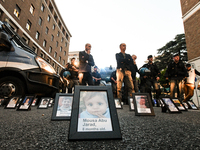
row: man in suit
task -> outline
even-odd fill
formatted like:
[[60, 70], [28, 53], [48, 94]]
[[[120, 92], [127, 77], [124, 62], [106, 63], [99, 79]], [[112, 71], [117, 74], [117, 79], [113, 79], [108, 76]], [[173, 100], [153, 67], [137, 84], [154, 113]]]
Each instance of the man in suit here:
[[90, 54], [91, 52], [91, 44], [87, 43], [85, 46], [85, 50], [80, 52], [79, 53], [79, 59], [80, 63], [79, 70], [79, 84], [82, 85], [86, 85], [87, 82], [88, 84], [89, 85], [94, 85], [93, 80], [91, 73], [91, 66], [94, 66], [95, 64], [93, 58], [94, 57]]
[[125, 84], [126, 87], [127, 85], [128, 95], [131, 96], [132, 96], [132, 93], [135, 93], [132, 79], [131, 72], [131, 66], [133, 65], [133, 61], [132, 57], [128, 54], [125, 53], [126, 48], [126, 44], [125, 43], [121, 43], [119, 47], [120, 47], [121, 52], [116, 54], [117, 66], [116, 77], [117, 75], [117, 96], [122, 102], [122, 91], [121, 93], [122, 84], [123, 80]]

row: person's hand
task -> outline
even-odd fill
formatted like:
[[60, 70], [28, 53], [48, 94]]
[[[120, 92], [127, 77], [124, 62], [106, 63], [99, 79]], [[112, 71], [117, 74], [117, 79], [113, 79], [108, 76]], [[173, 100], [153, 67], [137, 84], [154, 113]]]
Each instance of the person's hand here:
[[107, 118], [105, 116], [99, 113], [94, 113], [94, 115], [98, 116], [100, 118]]

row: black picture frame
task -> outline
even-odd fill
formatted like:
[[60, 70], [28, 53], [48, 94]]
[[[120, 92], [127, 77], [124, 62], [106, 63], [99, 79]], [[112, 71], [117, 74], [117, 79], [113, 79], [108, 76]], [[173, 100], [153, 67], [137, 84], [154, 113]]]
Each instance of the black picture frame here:
[[33, 106], [36, 106], [38, 100], [39, 99], [35, 97], [31, 105], [31, 106], [35, 107]]
[[3, 106], [5, 98], [4, 100], [4, 98], [0, 98], [0, 106]]
[[181, 103], [179, 99], [175, 98], [172, 99], [174, 103], [178, 108], [180, 111], [187, 111], [187, 109], [184, 104]]
[[154, 110], [152, 105], [150, 97], [148, 93], [132, 93], [134, 103], [135, 115], [138, 116], [155, 116]]
[[[96, 140], [117, 139], [122, 139], [121, 131], [120, 129], [118, 117], [115, 105], [112, 91], [111, 86], [75, 86], [74, 98], [72, 107], [72, 111], [70, 124], [68, 140], [70, 141], [77, 140]], [[92, 110], [96, 107], [96, 111], [94, 113]], [[94, 108], [89, 108], [92, 107]]]
[[193, 101], [187, 101], [188, 108], [194, 110], [199, 110], [199, 109], [195, 104]]
[[129, 110], [131, 111], [135, 111], [134, 104], [133, 97], [128, 97]]
[[48, 107], [48, 105], [50, 101], [51, 97], [41, 97], [40, 101], [37, 108], [40, 109], [47, 109]]
[[165, 105], [165, 107], [169, 112], [170, 113], [181, 113], [181, 112], [178, 107], [177, 107], [173, 101], [170, 97], [162, 97], [161, 99]]
[[17, 110], [21, 110], [26, 111], [31, 110], [31, 106], [33, 101], [35, 97], [35, 95], [28, 95], [24, 96], [24, 97], [21, 101], [20, 99], [19, 107], [18, 105]]
[[187, 103], [186, 102], [182, 102], [182, 103], [186, 109], [189, 109], [189, 107]]
[[7, 109], [16, 109], [18, 102], [21, 97], [19, 96], [14, 96], [10, 98], [7, 104], [4, 108]]
[[122, 109], [123, 108], [119, 98], [114, 98], [115, 105], [116, 109]]
[[52, 97], [49, 102], [48, 107], [52, 107], [54, 100]]
[[53, 110], [51, 119], [52, 121], [65, 120], [70, 120], [71, 118], [72, 105], [73, 101], [73, 94], [67, 93], [56, 93], [56, 97], [55, 98]]

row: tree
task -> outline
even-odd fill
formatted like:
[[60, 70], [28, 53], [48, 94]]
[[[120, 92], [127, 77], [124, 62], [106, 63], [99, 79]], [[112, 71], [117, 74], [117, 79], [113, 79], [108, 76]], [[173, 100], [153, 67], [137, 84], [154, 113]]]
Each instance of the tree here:
[[187, 51], [185, 39], [185, 34], [179, 34], [174, 38], [175, 39], [169, 42], [164, 46], [163, 47], [158, 49], [157, 52], [158, 50], [157, 54], [159, 54], [155, 59], [155, 63], [158, 67], [161, 70], [165, 69], [172, 60], [174, 54], [178, 53], [180, 56], [180, 60], [181, 60], [185, 62], [188, 60], [187, 57]]

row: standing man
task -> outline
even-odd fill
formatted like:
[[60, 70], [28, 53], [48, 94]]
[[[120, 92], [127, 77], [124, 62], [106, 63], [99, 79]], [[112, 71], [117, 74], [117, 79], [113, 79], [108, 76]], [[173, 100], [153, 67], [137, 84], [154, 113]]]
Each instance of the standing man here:
[[94, 85], [98, 85], [96, 86], [100, 85], [101, 76], [99, 72], [98, 74], [97, 68], [99, 67], [95, 66], [94, 68], [94, 72], [92, 72], [93, 82], [94, 80]]
[[91, 53], [91, 44], [87, 43], [85, 46], [85, 50], [80, 52], [79, 53], [79, 59], [80, 63], [79, 70], [79, 84], [82, 85], [86, 85], [87, 82], [88, 84], [89, 85], [93, 85], [93, 79], [91, 73], [91, 66], [92, 66], [96, 65], [94, 63], [93, 56], [89, 53]]
[[121, 52], [116, 54], [117, 66], [116, 76], [117, 78], [117, 96], [120, 100], [121, 102], [122, 100], [122, 93], [121, 91], [123, 79], [126, 87], [127, 85], [128, 95], [131, 96], [133, 95], [131, 94], [135, 92], [134, 89], [133, 83], [131, 75], [131, 65], [133, 65], [133, 61], [132, 57], [128, 54], [125, 53], [126, 48], [126, 44], [125, 43], [121, 43], [119, 47]]
[[68, 79], [69, 79], [68, 89], [68, 93], [72, 93], [72, 88], [76, 86], [74, 85], [78, 85], [78, 69], [77, 69], [75, 64], [75, 60], [74, 56], [71, 60], [71, 63], [68, 67], [69, 72], [70, 70], [71, 76], [70, 75]]
[[189, 76], [186, 78], [184, 86], [185, 97], [183, 101], [183, 102], [187, 102], [192, 97], [194, 93], [194, 87], [195, 87], [194, 83], [196, 75], [199, 75], [200, 77], [200, 71], [199, 73], [196, 69], [192, 69], [191, 66], [191, 64], [186, 64], [187, 72]]
[[146, 58], [148, 59], [148, 63], [143, 65], [142, 68], [146, 68], [150, 70], [150, 73], [148, 75], [144, 75], [143, 77], [146, 81], [145, 86], [148, 86], [148, 89], [150, 90], [146, 91], [143, 89], [145, 88], [144, 85], [141, 85], [141, 90], [142, 88], [141, 92], [148, 92], [150, 94], [151, 102], [152, 100], [152, 104], [154, 107], [154, 103], [152, 99], [151, 88], [152, 85], [156, 93], [156, 100], [158, 105], [158, 99], [161, 93], [160, 90], [158, 83], [158, 81], [160, 78], [160, 72], [156, 64], [153, 63], [153, 57], [154, 56], [150, 55]]
[[137, 56], [136, 55], [132, 55], [133, 63], [133, 64], [131, 68], [133, 83], [135, 92], [138, 92], [139, 91], [137, 82], [136, 77], [136, 72], [139, 72], [138, 69], [136, 62]]
[[182, 82], [183, 84], [182, 80], [188, 77], [187, 71], [182, 61], [180, 61], [180, 59], [179, 54], [174, 54], [173, 57], [173, 61], [169, 64], [165, 74], [166, 80], [170, 79], [170, 97], [173, 98], [174, 98], [174, 89], [177, 84], [178, 87], [178, 98], [179, 98], [181, 102], [182, 100]]

